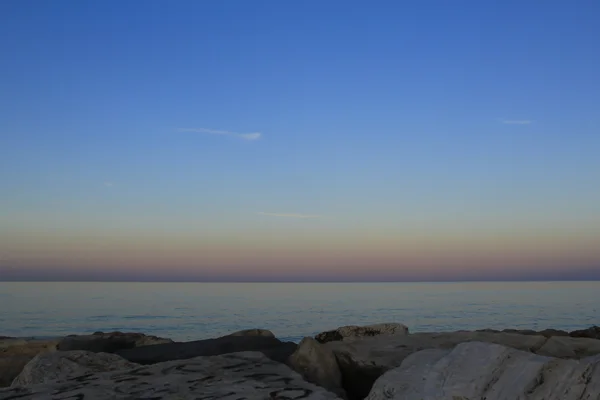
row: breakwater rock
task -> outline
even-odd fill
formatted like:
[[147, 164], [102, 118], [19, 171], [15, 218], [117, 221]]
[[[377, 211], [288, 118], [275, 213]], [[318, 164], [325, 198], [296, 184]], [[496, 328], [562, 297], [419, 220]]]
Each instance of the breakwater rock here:
[[494, 330], [410, 333], [407, 326], [389, 323], [361, 327], [349, 325], [305, 338], [298, 344], [278, 340], [272, 332], [264, 329], [249, 329], [218, 338], [188, 342], [178, 342], [146, 335], [113, 332], [68, 337], [50, 341], [32, 341], [10, 338], [0, 339], [0, 381], [9, 388], [0, 389], [0, 399], [60, 399], [67, 398], [90, 399], [218, 399], [235, 400], [270, 399], [417, 400], [451, 400], [462, 399], [510, 400], [521, 399], [538, 400], [600, 399], [600, 340], [596, 337], [599, 327], [571, 332], [552, 330], [540, 331]]

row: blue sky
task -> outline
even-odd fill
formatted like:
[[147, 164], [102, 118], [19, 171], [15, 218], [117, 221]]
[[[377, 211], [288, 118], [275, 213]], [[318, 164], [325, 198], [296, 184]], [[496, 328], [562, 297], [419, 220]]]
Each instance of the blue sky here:
[[[413, 234], [429, 237], [434, 248], [457, 236], [474, 237], [515, 234], [527, 242], [551, 233], [581, 240], [564, 250], [567, 258], [587, 248], [586, 265], [600, 266], [600, 255], [587, 245], [600, 238], [600, 138], [600, 54], [598, 50], [600, 3], [593, 1], [503, 2], [393, 1], [52, 1], [1, 1], [0, 7], [0, 156], [0, 238], [5, 238], [3, 251], [25, 268], [50, 269], [74, 260], [49, 239], [87, 237], [180, 235], [201, 245], [214, 235], [229, 243], [265, 241], [254, 250], [266, 257], [282, 248], [268, 247], [269, 239], [287, 237], [291, 243], [275, 244], [289, 250], [301, 238], [319, 238], [319, 244], [304, 244], [303, 251], [319, 250], [333, 236], [355, 235], [325, 260], [362, 241], [360, 234], [389, 241], [386, 252]], [[206, 261], [191, 254], [182, 271], [202, 274]], [[544, 259], [547, 244], [528, 249]], [[402, 273], [401, 253], [397, 263], [383, 269]], [[152, 250], [145, 242], [126, 254]], [[282, 264], [296, 262], [292, 254], [280, 255]], [[115, 269], [128, 267], [125, 258], [113, 262]], [[216, 255], [210, 265], [228, 264]], [[243, 267], [250, 275], [258, 260]], [[537, 272], [543, 270], [544, 261], [535, 262]], [[104, 244], [105, 253], [113, 252], [112, 244]], [[36, 258], [43, 247], [47, 258]], [[177, 252], [175, 243], [164, 252]], [[477, 250], [474, 242], [464, 247]]]

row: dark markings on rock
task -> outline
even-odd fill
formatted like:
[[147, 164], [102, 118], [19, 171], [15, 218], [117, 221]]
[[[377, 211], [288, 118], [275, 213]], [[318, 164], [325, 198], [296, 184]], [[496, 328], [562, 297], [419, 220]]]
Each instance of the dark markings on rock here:
[[336, 330], [334, 331], [330, 331], [324, 332], [318, 335], [315, 338], [318, 342], [323, 343], [334, 341], [339, 341], [343, 340], [343, 336]]
[[134, 381], [138, 379], [137, 377], [122, 377], [124, 378], [119, 378], [114, 380], [115, 383], [120, 383], [130, 381]]
[[[76, 393], [78, 394], [71, 395], [67, 397], [63, 397], [59, 399], [61, 400], [65, 400], [72, 399], [79, 400], [83, 400], [85, 399], [85, 395], [82, 393]], [[58, 398], [57, 400], [59, 400]]]
[[279, 377], [274, 381], [281, 381], [285, 383], [287, 385], [293, 382], [294, 380], [293, 378], [285, 377]]
[[[309, 396], [313, 391], [309, 389], [299, 388], [287, 388], [285, 389], [273, 391], [269, 393], [270, 398], [276, 400], [292, 400], [305, 398]], [[302, 393], [293, 397], [286, 395], [286, 392], [300, 392]]]
[[82, 382], [89, 380], [97, 380], [97, 377], [92, 373], [88, 373], [90, 374], [81, 375], [70, 379], [71, 381]]
[[89, 384], [81, 383], [80, 384], [72, 385], [74, 384], [69, 384], [63, 385], [57, 388], [52, 394], [53, 395], [59, 395], [63, 394], [84, 388], [89, 387]]
[[188, 373], [198, 373], [203, 371], [203, 369], [201, 368], [194, 368], [195, 364], [186, 364], [184, 365], [176, 366], [171, 368], [177, 371]]
[[246, 362], [241, 362], [241, 363], [225, 366], [222, 368], [229, 370], [229, 369], [233, 369], [241, 367], [248, 367], [248, 363]]
[[31, 393], [28, 391], [27, 393], [17, 394], [7, 397], [4, 398], [4, 400], [10, 400], [19, 399], [30, 395]]
[[284, 377], [280, 377], [279, 375], [272, 373], [255, 373], [253, 374], [245, 375], [246, 379], [247, 378], [258, 380], [278, 381], [283, 381], [287, 384], [294, 380], [292, 378]]
[[217, 378], [213, 375], [210, 375], [205, 377], [196, 379], [189, 380], [186, 382], [190, 384], [194, 383], [205, 382]]
[[544, 382], [545, 380], [544, 376], [545, 368], [544, 366], [539, 372], [528, 389], [526, 390], [526, 394], [529, 395], [533, 394]]
[[127, 375], [142, 376], [150, 376], [155, 374], [153, 373], [148, 371], [146, 366], [141, 368], [130, 371], [127, 372]]

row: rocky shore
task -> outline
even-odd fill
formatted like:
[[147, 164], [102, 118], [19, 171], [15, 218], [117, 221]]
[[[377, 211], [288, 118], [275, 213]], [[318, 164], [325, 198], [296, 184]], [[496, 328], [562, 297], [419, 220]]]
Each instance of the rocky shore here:
[[558, 331], [490, 330], [431, 333], [409, 333], [409, 328], [397, 322], [367, 326], [346, 326], [305, 338], [298, 344], [280, 341], [267, 329], [251, 329], [212, 339], [184, 342], [136, 333], [98, 332], [88, 335], [75, 335], [53, 340], [29, 340], [0, 337], [0, 388], [0, 399], [146, 399], [257, 400], [261, 399], [426, 400], [593, 400], [600, 400], [600, 326], [573, 332]]

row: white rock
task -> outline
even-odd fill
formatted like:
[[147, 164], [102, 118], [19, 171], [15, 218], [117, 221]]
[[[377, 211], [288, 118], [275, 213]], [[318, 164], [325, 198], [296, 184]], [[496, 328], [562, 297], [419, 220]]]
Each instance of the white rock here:
[[597, 399], [600, 395], [600, 356], [577, 360], [565, 360], [538, 355], [491, 343], [467, 342], [456, 346], [453, 350], [435, 349], [423, 350], [408, 356], [399, 367], [387, 372], [376, 381], [366, 400], [453, 400], [462, 399], [511, 400], [566, 400]]

